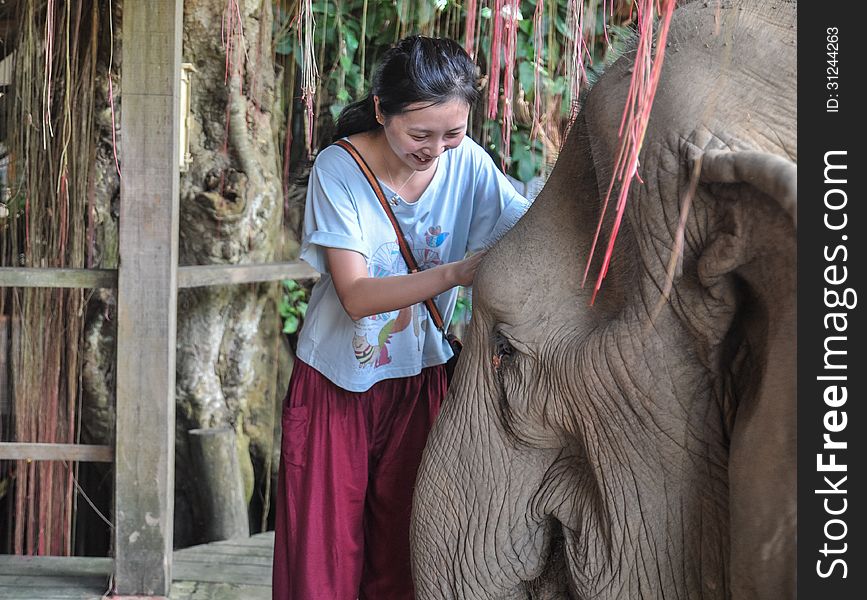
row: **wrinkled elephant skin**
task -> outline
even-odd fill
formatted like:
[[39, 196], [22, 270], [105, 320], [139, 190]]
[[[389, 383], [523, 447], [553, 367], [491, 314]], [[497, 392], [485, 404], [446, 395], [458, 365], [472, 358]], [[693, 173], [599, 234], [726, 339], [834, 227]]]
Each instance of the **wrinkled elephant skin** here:
[[[678, 8], [672, 21], [663, 72], [642, 153], [608, 275], [593, 306], [589, 302], [603, 252], [597, 248], [586, 286], [582, 279], [617, 150], [617, 130], [629, 85], [632, 52], [613, 64], [590, 91], [547, 185], [529, 212], [483, 261], [475, 282], [473, 319], [450, 394], [429, 440], [416, 488], [412, 528], [413, 562], [418, 599], [537, 598], [689, 598], [779, 599], [793, 597], [795, 560], [795, 307], [796, 97], [794, 2], [751, 3], [697, 2]], [[670, 298], [662, 302], [683, 204], [689, 195], [682, 250], [674, 265]], [[613, 215], [607, 215], [599, 246], [604, 250]]]

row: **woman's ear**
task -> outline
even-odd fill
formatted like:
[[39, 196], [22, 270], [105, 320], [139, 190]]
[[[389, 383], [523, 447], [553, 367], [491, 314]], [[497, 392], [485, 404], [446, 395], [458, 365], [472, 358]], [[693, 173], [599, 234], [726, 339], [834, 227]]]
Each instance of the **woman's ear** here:
[[373, 98], [375, 110], [375, 117], [378, 123], [383, 124], [385, 119], [381, 113], [380, 104], [380, 100], [378, 96], [374, 94]]

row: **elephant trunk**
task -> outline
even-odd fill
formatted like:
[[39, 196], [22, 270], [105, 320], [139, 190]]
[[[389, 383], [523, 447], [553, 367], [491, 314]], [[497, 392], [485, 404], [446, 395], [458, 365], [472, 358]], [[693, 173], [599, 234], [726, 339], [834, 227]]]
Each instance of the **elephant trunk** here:
[[[483, 419], [466, 414], [485, 405], [464, 389], [453, 389], [427, 446], [416, 484], [411, 530], [413, 569], [417, 599], [447, 599], [516, 598], [527, 599], [529, 591], [526, 583], [539, 577], [544, 570], [550, 550], [549, 522], [544, 518], [534, 521], [532, 514], [533, 499], [529, 490], [538, 489], [538, 482], [527, 481], [526, 473], [532, 473], [520, 459], [513, 463], [498, 429], [478, 431], [480, 423], [492, 423], [492, 419]], [[546, 467], [539, 464], [535, 470], [540, 478]], [[502, 498], [510, 498], [504, 505]]]

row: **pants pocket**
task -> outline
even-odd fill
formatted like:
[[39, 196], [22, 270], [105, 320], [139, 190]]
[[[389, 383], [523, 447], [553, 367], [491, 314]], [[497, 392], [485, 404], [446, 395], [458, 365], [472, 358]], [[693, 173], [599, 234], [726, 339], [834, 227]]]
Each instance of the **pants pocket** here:
[[282, 434], [281, 451], [285, 463], [300, 467], [306, 466], [306, 462], [309, 418], [307, 406], [288, 407], [283, 408], [282, 421]]

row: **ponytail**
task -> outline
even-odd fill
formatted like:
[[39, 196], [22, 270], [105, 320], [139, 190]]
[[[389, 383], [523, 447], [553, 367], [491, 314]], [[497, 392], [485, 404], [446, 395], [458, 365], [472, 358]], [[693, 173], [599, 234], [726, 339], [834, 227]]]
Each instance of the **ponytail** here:
[[333, 142], [345, 137], [381, 127], [380, 123], [376, 120], [374, 99], [372, 94], [370, 94], [363, 99], [347, 105], [341, 112], [338, 118], [334, 135]]

